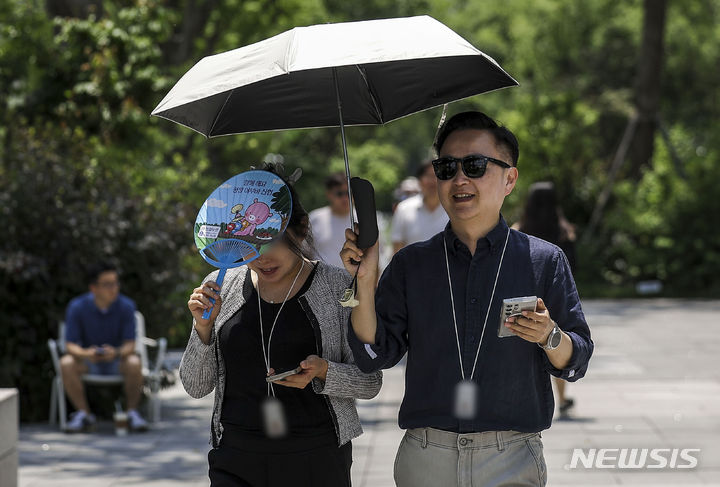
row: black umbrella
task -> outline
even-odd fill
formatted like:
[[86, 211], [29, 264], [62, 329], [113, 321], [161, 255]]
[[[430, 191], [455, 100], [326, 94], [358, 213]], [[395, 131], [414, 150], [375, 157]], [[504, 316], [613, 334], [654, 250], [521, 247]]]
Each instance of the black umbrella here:
[[151, 114], [186, 126], [208, 137], [260, 131], [340, 126], [348, 182], [350, 177], [344, 126], [382, 124], [417, 112], [471, 96], [518, 84], [497, 63], [440, 22], [428, 16], [412, 17], [298, 27], [257, 43], [202, 59], [181, 78]]

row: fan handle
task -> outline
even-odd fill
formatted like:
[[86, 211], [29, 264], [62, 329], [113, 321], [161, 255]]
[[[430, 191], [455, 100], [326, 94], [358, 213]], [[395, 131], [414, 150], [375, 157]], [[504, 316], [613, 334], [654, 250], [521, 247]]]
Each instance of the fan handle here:
[[[219, 268], [219, 272], [218, 277], [216, 283], [221, 287], [224, 279], [227, 268], [221, 267], [223, 268]], [[214, 307], [210, 307], [203, 312], [202, 318], [206, 320], [210, 318], [213, 308]], [[213, 298], [209, 298], [210, 302], [214, 304], [216, 300]]]

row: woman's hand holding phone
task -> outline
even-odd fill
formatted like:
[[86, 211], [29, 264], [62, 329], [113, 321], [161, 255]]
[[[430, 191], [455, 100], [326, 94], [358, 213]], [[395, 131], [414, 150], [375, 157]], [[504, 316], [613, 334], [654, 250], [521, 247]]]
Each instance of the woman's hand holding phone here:
[[[301, 372], [290, 375], [280, 380], [273, 381], [274, 384], [303, 389], [316, 377], [322, 380], [325, 380], [328, 368], [328, 362], [316, 355], [310, 355], [300, 363]], [[268, 376], [275, 375], [275, 371], [272, 367], [268, 372]]]

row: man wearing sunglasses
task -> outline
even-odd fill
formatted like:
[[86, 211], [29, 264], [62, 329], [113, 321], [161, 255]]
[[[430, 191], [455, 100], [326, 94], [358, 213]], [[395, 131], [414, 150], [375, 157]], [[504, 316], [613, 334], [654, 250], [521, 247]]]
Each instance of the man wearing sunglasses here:
[[[396, 365], [407, 351], [405, 396], [399, 412], [399, 426], [407, 431], [397, 453], [394, 476], [398, 486], [475, 485], [545, 485], [547, 477], [540, 432], [550, 426], [554, 407], [550, 375], [574, 382], [585, 374], [593, 345], [567, 260], [559, 247], [509, 228], [500, 212], [505, 198], [511, 193], [517, 181], [518, 142], [512, 133], [481, 112], [467, 112], [454, 115], [440, 128], [435, 146], [438, 156], [432, 163], [438, 182], [438, 197], [450, 220], [446, 229], [428, 240], [401, 249], [386, 269], [375, 291], [377, 248], [358, 249], [354, 232], [346, 230], [346, 241], [341, 256], [347, 270], [358, 275], [357, 306], [353, 310], [347, 336], [357, 364], [364, 373]], [[503, 321], [503, 299], [538, 296], [536, 309]]]
[[327, 263], [335, 266], [342, 267], [342, 263], [339, 258], [338, 253], [344, 242], [344, 230], [348, 225], [350, 209], [349, 203], [347, 181], [345, 173], [333, 173], [325, 180], [326, 196], [329, 205], [310, 211], [309, 216], [315, 247], [320, 258]]

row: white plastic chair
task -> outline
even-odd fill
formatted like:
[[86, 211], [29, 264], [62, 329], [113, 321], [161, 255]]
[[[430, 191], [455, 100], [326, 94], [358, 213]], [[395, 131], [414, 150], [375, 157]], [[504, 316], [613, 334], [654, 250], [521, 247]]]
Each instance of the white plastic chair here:
[[[162, 376], [161, 369], [167, 350], [167, 338], [151, 339], [146, 336], [144, 318], [141, 312], [135, 311], [136, 331], [135, 347], [142, 364], [142, 373], [145, 380], [145, 392], [148, 396], [148, 419], [152, 422], [160, 421], [161, 405], [159, 394]], [[48, 339], [48, 345], [55, 371], [55, 376], [52, 381], [49, 419], [51, 424], [55, 424], [58, 419], [61, 430], [65, 430], [67, 417], [65, 393], [60, 365], [60, 357], [66, 352], [65, 329], [65, 323], [60, 321], [59, 326], [58, 340]], [[124, 384], [122, 375], [108, 375], [86, 374], [81, 377], [84, 383], [92, 385], [109, 385]], [[148, 351], [148, 347], [158, 348], [154, 364], [151, 369]]]

